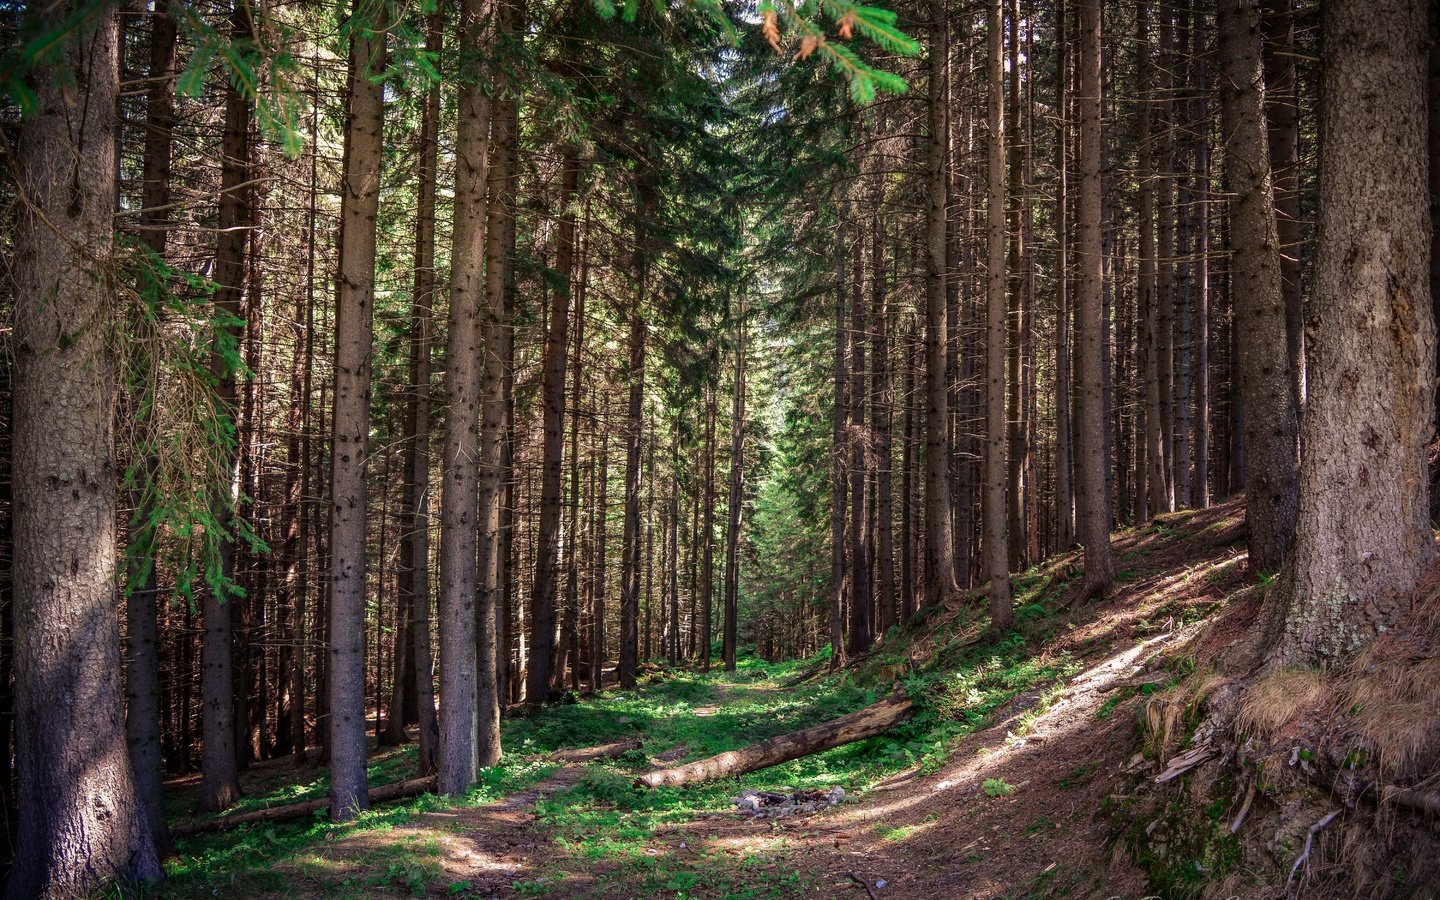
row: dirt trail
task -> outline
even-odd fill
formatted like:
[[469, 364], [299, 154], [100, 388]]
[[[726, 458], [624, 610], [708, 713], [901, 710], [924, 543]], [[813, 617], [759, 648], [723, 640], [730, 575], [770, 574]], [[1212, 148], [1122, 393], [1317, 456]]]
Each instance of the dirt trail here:
[[[1066, 653], [1084, 667], [1055, 694], [1053, 685], [1020, 695], [995, 715], [991, 725], [960, 740], [938, 773], [903, 772], [847, 803], [812, 816], [760, 822], [732, 813], [704, 815], [653, 831], [647, 853], [671, 860], [733, 858], [734, 885], [719, 891], [714, 882], [683, 892], [649, 889], [586, 865], [575, 848], [562, 848], [535, 813], [536, 801], [579, 782], [582, 767], [564, 766], [539, 784], [484, 807], [429, 812], [405, 826], [350, 835], [322, 849], [323, 872], [296, 867], [326, 892], [348, 871], [350, 884], [363, 878], [365, 896], [414, 896], [397, 873], [383, 871], [384, 850], [399, 841], [423, 844], [445, 878], [425, 878], [418, 891], [443, 896], [436, 884], [466, 882], [466, 896], [508, 897], [526, 894], [623, 900], [641, 896], [802, 896], [926, 899], [1019, 896], [1144, 896], [1145, 877], [1118, 852], [1104, 808], [1148, 763], [1137, 755], [1135, 720], [1145, 698], [1132, 699], [1138, 687], [1166, 676], [1145, 669], [1146, 663], [1195, 632], [1199, 623], [1183, 626], [1233, 591], [1242, 579], [1243, 535], [1238, 509], [1232, 504], [1192, 516], [1180, 534], [1169, 528], [1130, 532], [1114, 542], [1123, 580], [1105, 601], [1062, 618], [1044, 654]], [[728, 701], [768, 685], [720, 685], [712, 702], [695, 710], [696, 715], [716, 715]], [[543, 880], [560, 856], [570, 858], [564, 883], [548, 885]]]
[[[1145, 671], [1146, 662], [1197, 632], [1201, 623], [1180, 626], [1187, 610], [1205, 610], [1232, 591], [1242, 576], [1243, 531], [1237, 506], [1230, 504], [1191, 516], [1181, 536], [1158, 529], [1117, 538], [1114, 549], [1130, 575], [1105, 602], [1079, 612], [1046, 652], [1071, 651], [1085, 666], [1039, 714], [1033, 712], [1047, 691], [1035, 690], [1014, 699], [988, 727], [962, 739], [937, 774], [900, 773], [852, 802], [812, 817], [775, 823], [725, 816], [688, 822], [666, 837], [670, 847], [709, 848], [767, 862], [775, 872], [799, 871], [809, 876], [821, 896], [931, 899], [1016, 896], [1144, 896], [1145, 876], [1116, 851], [1112, 827], [1101, 810], [1147, 763], [1137, 754], [1134, 717], [1144, 698], [1117, 703], [1143, 684], [1165, 678]], [[613, 900], [632, 896], [619, 886], [602, 895]], [[1024, 736], [1014, 734], [1027, 718]]]

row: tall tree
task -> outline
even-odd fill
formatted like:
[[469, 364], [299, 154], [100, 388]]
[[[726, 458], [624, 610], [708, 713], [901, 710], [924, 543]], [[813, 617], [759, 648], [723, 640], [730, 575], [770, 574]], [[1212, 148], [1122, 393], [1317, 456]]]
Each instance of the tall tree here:
[[[446, 351], [445, 406], [438, 606], [441, 641], [439, 791], [448, 794], [464, 793], [475, 779], [479, 763], [476, 583], [479, 433], [481, 397], [481, 314], [484, 297], [483, 270], [489, 142], [490, 103], [478, 61], [471, 59], [463, 73], [457, 120], [455, 191], [451, 262], [451, 290]], [[475, 47], [487, 45], [492, 34], [484, 26], [491, 8], [488, 0], [464, 0], [459, 16], [462, 46]]]
[[1333, 664], [1393, 625], [1411, 605], [1412, 595], [1436, 552], [1428, 515], [1426, 445], [1433, 431], [1436, 334], [1430, 304], [1427, 216], [1426, 11], [1422, 0], [1335, 0], [1322, 8], [1321, 31], [1326, 53], [1322, 71], [1320, 120], [1327, 126], [1320, 148], [1319, 209], [1312, 294], [1314, 322], [1295, 541], [1278, 588], [1267, 599], [1272, 661]]
[[[117, 373], [113, 326], [118, 310], [102, 273], [112, 265], [116, 107], [119, 88], [116, 18], [104, 13], [67, 37], [60, 52], [30, 73], [36, 108], [22, 123], [16, 162], [16, 191], [26, 199], [18, 208], [13, 260], [15, 287], [13, 482], [15, 702], [19, 819], [7, 897], [61, 898], [90, 895], [115, 878], [149, 879], [161, 874], [150, 832], [135, 801], [130, 758], [125, 745], [116, 588], [117, 554], [114, 432]], [[29, 7], [28, 22], [40, 33], [62, 33], [80, 12], [74, 2]]]
[[[203, 711], [202, 808], [220, 812], [239, 799], [237, 727], [234, 680], [232, 607], [241, 595], [230, 589], [235, 573], [234, 513], [238, 500], [240, 454], [234, 445], [227, 448], [227, 462], [231, 475], [223, 489], [232, 496], [216, 498], [214, 517], [223, 524], [219, 547], [220, 569], [225, 586], [210, 585], [203, 593], [202, 608], [203, 633], [201, 646]], [[234, 363], [242, 324], [241, 307], [251, 215], [246, 184], [250, 175], [250, 100], [233, 80], [226, 85], [225, 122], [222, 139], [221, 190], [217, 215], [218, 235], [215, 254], [215, 305], [217, 328], [210, 361], [220, 407], [233, 423], [238, 413], [238, 393]], [[251, 40], [253, 30], [247, 5], [235, 2], [231, 16], [231, 41], [243, 47]]]
[[729, 492], [727, 502], [726, 560], [725, 565], [723, 663], [728, 672], [736, 669], [738, 637], [739, 543], [742, 515], [744, 466], [744, 437], [746, 406], [746, 343], [747, 331], [745, 299], [742, 295], [738, 303], [738, 314], [735, 320], [735, 366], [732, 396], [731, 445], [729, 472]]
[[1077, 386], [1076, 477], [1081, 497], [1078, 532], [1084, 547], [1084, 572], [1078, 600], [1104, 593], [1114, 580], [1114, 562], [1109, 540], [1110, 509], [1104, 436], [1105, 420], [1102, 392], [1104, 377], [1104, 260], [1101, 216], [1102, 212], [1102, 79], [1101, 0], [1077, 0], [1078, 25], [1077, 60], [1079, 74], [1076, 104], [1079, 121], [1079, 182], [1077, 199], [1079, 282], [1076, 315], [1076, 382]]
[[926, 606], [934, 606], [959, 591], [955, 568], [954, 534], [951, 516], [951, 488], [949, 454], [949, 407], [946, 350], [949, 343], [945, 279], [947, 232], [948, 180], [946, 176], [949, 133], [947, 114], [946, 67], [949, 54], [949, 12], [943, 0], [932, 0], [928, 56], [927, 140], [925, 161], [927, 202], [925, 270], [926, 444], [926, 485], [925, 568]]
[[[431, 364], [433, 308], [436, 291], [435, 246], [439, 137], [440, 86], [438, 80], [427, 89], [421, 113], [415, 242], [415, 268], [409, 339], [410, 389], [407, 399], [406, 420], [405, 473], [402, 497], [406, 531], [401, 544], [400, 590], [403, 613], [408, 618], [409, 650], [419, 732], [418, 768], [423, 775], [436, 771], [439, 737], [435, 701], [430, 609], [431, 605], [430, 574]], [[439, 55], [443, 39], [443, 16], [438, 10], [426, 18], [426, 50]]]
[[1222, 92], [1224, 128], [1226, 136], [1226, 176], [1232, 196], [1230, 211], [1231, 282], [1236, 319], [1239, 373], [1245, 405], [1247, 512], [1250, 566], [1257, 571], [1275, 570], [1283, 561], [1294, 534], [1298, 484], [1297, 412], [1286, 347], [1285, 311], [1265, 115], [1259, 8], [1257, 0], [1222, 0], [1219, 7], [1221, 54], [1225, 68]]
[[[148, 483], [141, 488], [131, 527], [147, 532], [139, 545], [145, 548], [140, 584], [131, 584], [126, 606], [126, 732], [134, 776], [137, 804], [152, 833], [157, 850], [164, 856], [170, 845], [163, 804], [162, 715], [162, 687], [159, 660], [160, 647], [157, 574], [152, 553], [156, 536], [150, 523], [153, 506], [146, 490], [155, 461], [147, 458], [141, 477]], [[158, 259], [164, 260], [171, 223], [169, 214], [178, 28], [175, 19], [163, 7], [153, 11], [151, 18], [140, 224], [142, 241]]]
[[[556, 587], [558, 583], [565, 398], [565, 378], [570, 300], [574, 281], [576, 230], [575, 199], [580, 173], [574, 151], [567, 148], [561, 166], [560, 218], [557, 236], [556, 269], [563, 280], [551, 293], [542, 375], [543, 429], [539, 530], [537, 538], [535, 575], [530, 614], [532, 641], [526, 696], [532, 705], [545, 699], [550, 683], [550, 653], [548, 636], [553, 632]], [[574, 606], [567, 606], [573, 632]]]
[[366, 772], [365, 703], [366, 493], [376, 248], [376, 222], [379, 204], [383, 124], [383, 85], [379, 79], [386, 67], [386, 25], [383, 6], [358, 0], [352, 21], [344, 173], [340, 217], [339, 273], [336, 297], [336, 342], [332, 422], [330, 566], [331, 585], [328, 683], [332, 820], [347, 821], [369, 806]]
[[989, 136], [987, 151], [986, 360], [986, 418], [985, 491], [983, 507], [986, 572], [990, 581], [989, 597], [992, 629], [1004, 630], [1014, 626], [1009, 570], [1006, 444], [1007, 440], [1006, 403], [1006, 215], [1004, 82], [1004, 37], [1002, 0], [989, 0], [987, 7], [987, 121]]

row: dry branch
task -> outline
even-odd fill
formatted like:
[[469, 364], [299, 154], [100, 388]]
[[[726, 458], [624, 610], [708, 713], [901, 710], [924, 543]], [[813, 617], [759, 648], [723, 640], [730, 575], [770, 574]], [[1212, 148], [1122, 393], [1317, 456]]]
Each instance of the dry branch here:
[[[171, 829], [171, 833], [176, 836], [223, 831], [245, 825], [267, 822], [291, 821], [312, 816], [315, 812], [329, 809], [330, 801], [328, 795], [317, 799], [225, 816], [213, 819], [178, 824]], [[373, 788], [369, 792], [369, 802], [373, 804], [409, 798], [433, 791], [437, 782], [434, 775], [414, 778]]]
[[893, 696], [846, 716], [799, 731], [771, 738], [746, 748], [726, 752], [679, 766], [650, 772], [636, 779], [637, 786], [681, 786], [741, 775], [881, 734], [910, 718], [914, 713], [914, 704], [908, 698]]

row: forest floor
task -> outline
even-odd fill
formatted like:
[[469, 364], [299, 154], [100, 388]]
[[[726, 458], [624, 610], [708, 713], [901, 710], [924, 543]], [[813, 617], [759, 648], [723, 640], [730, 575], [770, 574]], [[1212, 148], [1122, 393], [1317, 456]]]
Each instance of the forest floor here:
[[[1181, 513], [1114, 536], [1120, 578], [1109, 598], [1067, 611], [1060, 604], [1079, 561], [1069, 554], [1015, 578], [1018, 631], [998, 638], [988, 633], [980, 599], [967, 597], [886, 638], [875, 650], [840, 673], [824, 673], [823, 658], [773, 665], [747, 657], [735, 673], [664, 671], [634, 692], [614, 692], [504, 723], [507, 757], [459, 804], [428, 796], [379, 808], [342, 827], [324, 821], [263, 825], [181, 840], [163, 896], [316, 897], [414, 896], [668, 898], [1144, 896], [1148, 877], [1129, 858], [1115, 811], [1141, 773], [1156, 770], [1139, 737], [1148, 699], [1186, 674], [1184, 659], [1164, 654], [1221, 606], [1257, 592], [1245, 565], [1243, 507], [1233, 502], [1206, 511]], [[890, 694], [897, 683], [923, 702], [920, 715], [890, 733], [726, 782], [686, 788], [646, 790], [632, 786], [633, 776], [654, 766], [698, 758], [834, 718]], [[253, 767], [245, 776], [246, 809], [324, 794], [324, 771], [283, 762]], [[814, 814], [764, 820], [737, 812], [733, 798], [744, 788], [793, 791], [845, 789], [845, 801]], [[580, 766], [556, 764], [549, 752], [639, 737], [644, 749]], [[411, 775], [413, 749], [378, 750], [372, 762], [372, 785]], [[171, 785], [176, 819], [194, 806], [194, 780]], [[1211, 874], [1201, 862], [1171, 861], [1198, 881]]]

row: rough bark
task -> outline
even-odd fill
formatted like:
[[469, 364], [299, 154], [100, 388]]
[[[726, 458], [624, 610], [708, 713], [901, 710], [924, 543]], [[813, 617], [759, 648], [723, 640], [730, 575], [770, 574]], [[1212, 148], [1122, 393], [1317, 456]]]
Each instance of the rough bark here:
[[1268, 600], [1275, 662], [1331, 664], [1367, 643], [1409, 609], [1417, 582], [1435, 555], [1428, 515], [1425, 446], [1434, 429], [1435, 325], [1430, 310], [1429, 237], [1426, 202], [1426, 18], [1421, 0], [1338, 0], [1323, 7], [1321, 28], [1326, 54], [1322, 77], [1320, 189], [1313, 290], [1314, 322], [1296, 536], [1280, 585]]
[[[433, 308], [436, 291], [435, 250], [435, 219], [439, 140], [440, 86], [437, 82], [427, 92], [421, 118], [415, 246], [415, 277], [410, 329], [410, 393], [407, 399], [404, 491], [402, 497], [406, 531], [402, 544], [400, 588], [409, 623], [410, 649], [419, 738], [417, 766], [421, 775], [434, 773], [438, 764], [439, 736], [434, 687], [434, 665], [431, 638], [431, 599], [430, 580], [431, 362]], [[443, 17], [437, 11], [427, 18], [427, 49], [438, 54], [443, 46]]]
[[875, 561], [878, 591], [877, 604], [879, 634], [883, 635], [898, 622], [896, 592], [893, 525], [893, 435], [893, 393], [889, 368], [889, 338], [885, 249], [887, 236], [884, 218], [877, 216], [872, 226], [871, 269], [872, 285], [870, 311], [872, 334], [871, 362], [873, 374], [873, 386], [871, 394], [871, 418], [874, 435], [874, 458], [876, 521]]
[[1285, 317], [1286, 347], [1292, 383], [1293, 403], [1298, 415], [1303, 412], [1306, 391], [1303, 294], [1300, 278], [1300, 254], [1301, 200], [1299, 158], [1299, 101], [1295, 46], [1295, 9], [1292, 0], [1263, 0], [1264, 37], [1264, 74], [1269, 156], [1272, 178]]
[[1076, 369], [1078, 426], [1076, 430], [1076, 479], [1081, 496], [1078, 532], [1084, 547], [1084, 572], [1078, 600], [1105, 593], [1115, 578], [1114, 560], [1109, 541], [1110, 510], [1105, 447], [1106, 412], [1102, 394], [1104, 375], [1104, 268], [1101, 226], [1101, 111], [1101, 0], [1079, 0], [1077, 5], [1079, 34], [1078, 49], [1079, 81], [1076, 102], [1080, 128], [1077, 216], [1079, 233], [1077, 248], [1080, 270], [1076, 315]]
[[[489, 199], [486, 209], [484, 303], [481, 318], [483, 364], [480, 383], [479, 478], [477, 578], [477, 655], [476, 660], [477, 764], [481, 767], [493, 766], [501, 759], [500, 722], [501, 657], [509, 627], [509, 544], [504, 507], [510, 485], [513, 344], [512, 311], [507, 283], [510, 260], [509, 228], [514, 216], [518, 98], [501, 76], [499, 93], [492, 102], [490, 161], [487, 175]], [[504, 0], [499, 5], [497, 46], [509, 40], [518, 16], [515, 2]], [[551, 653], [551, 635], [532, 635], [531, 654]]]
[[641, 582], [641, 551], [640, 490], [642, 463], [643, 407], [646, 340], [646, 325], [644, 313], [648, 268], [645, 234], [651, 199], [647, 193], [654, 189], [642, 184], [642, 190], [646, 192], [637, 205], [635, 227], [635, 253], [632, 261], [636, 277], [636, 292], [628, 313], [629, 334], [628, 347], [629, 353], [627, 377], [629, 385], [625, 431], [626, 457], [621, 585], [619, 683], [622, 688], [634, 688], [636, 681], [639, 647], [639, 609]]
[[925, 570], [926, 606], [935, 606], [959, 591], [955, 569], [954, 530], [951, 515], [951, 482], [949, 460], [949, 406], [946, 352], [949, 341], [945, 282], [948, 188], [946, 173], [949, 134], [946, 99], [946, 64], [949, 54], [949, 23], [945, 3], [932, 0], [929, 44], [926, 160], [926, 189], [927, 201], [925, 264], [926, 369], [925, 390], [926, 401]]
[[[235, 374], [229, 360], [237, 348], [250, 214], [243, 185], [249, 178], [249, 100], [232, 85], [227, 85], [221, 167], [221, 193], [217, 215], [218, 236], [216, 248], [214, 305], [218, 316], [224, 316], [210, 361], [219, 405], [232, 420], [237, 412], [237, 388]], [[208, 585], [201, 598], [203, 630], [201, 650], [203, 713], [202, 783], [201, 806], [209, 811], [220, 811], [232, 805], [239, 797], [234, 681], [232, 603], [238, 598], [221, 596], [226, 592]], [[225, 524], [219, 547], [221, 575], [229, 583], [235, 575], [235, 546], [231, 535], [236, 496], [216, 500], [215, 518]], [[236, 4], [231, 20], [232, 38], [238, 41], [247, 40], [252, 26], [245, 7]], [[231, 448], [226, 463], [231, 476], [225, 490], [238, 483], [239, 454]]]
[[[13, 481], [15, 713], [19, 819], [6, 896], [13, 898], [88, 896], [116, 878], [150, 879], [161, 875], [151, 837], [135, 801], [131, 764], [125, 747], [116, 584], [117, 554], [114, 425], [117, 384], [113, 297], [98, 273], [111, 264], [118, 54], [116, 20], [103, 14], [93, 26], [68, 40], [55, 61], [36, 67], [30, 78], [37, 107], [21, 126], [16, 163], [17, 189], [27, 200], [17, 213], [13, 266], [15, 284]], [[37, 31], [57, 28], [75, 12], [71, 3], [55, 3], [26, 13]]]
[[1265, 117], [1259, 8], [1256, 0], [1223, 0], [1219, 7], [1221, 54], [1225, 70], [1222, 87], [1227, 182], [1231, 193], [1230, 216], [1231, 280], [1236, 320], [1239, 375], [1246, 408], [1244, 423], [1247, 452], [1247, 521], [1249, 537], [1249, 564], [1253, 571], [1272, 571], [1282, 564], [1294, 534], [1298, 483], [1297, 415], [1286, 347], [1285, 313]]
[[[478, 768], [476, 560], [479, 535], [477, 530], [481, 352], [481, 312], [484, 293], [483, 272], [490, 105], [478, 71], [465, 71], [458, 109], [451, 291], [446, 350], [444, 441], [442, 455], [441, 534], [438, 609], [441, 647], [439, 793], [452, 795], [465, 792], [474, 781]], [[483, 26], [491, 5], [485, 0], [466, 0], [461, 9], [461, 40], [467, 47], [489, 42]]]
[[[332, 416], [329, 655], [328, 682], [331, 788], [331, 817], [345, 822], [368, 807], [366, 774], [365, 699], [366, 493], [376, 248], [376, 220], [379, 204], [383, 119], [383, 86], [372, 79], [385, 70], [385, 22], [380, 20], [357, 22], [352, 41], [344, 182], [341, 195], [339, 266], [336, 297], [334, 398]], [[357, 4], [356, 19], [364, 13]]]
[[[542, 374], [543, 431], [539, 527], [530, 614], [532, 635], [545, 636], [553, 632], [555, 603], [559, 578], [559, 543], [560, 533], [565, 400], [565, 381], [571, 296], [574, 291], [576, 231], [575, 199], [580, 171], [572, 149], [566, 153], [561, 166], [560, 217], [557, 233], [556, 268], [565, 282], [554, 289], [550, 301]], [[536, 703], [545, 696], [549, 679], [547, 648], [539, 640], [533, 644], [526, 692], [529, 702]], [[574, 634], [575, 606], [566, 602], [567, 632]], [[564, 671], [556, 673], [556, 679], [564, 677]]]
[[858, 220], [854, 225], [850, 256], [850, 346], [848, 403], [849, 487], [849, 531], [850, 599], [848, 617], [847, 653], [853, 656], [867, 651], [872, 643], [869, 511], [867, 501], [867, 451], [869, 436], [866, 426], [866, 310], [864, 300], [864, 228]]
[[735, 327], [735, 373], [732, 400], [731, 443], [727, 508], [726, 558], [725, 562], [723, 663], [726, 671], [735, 671], [738, 636], [739, 541], [742, 516], [744, 465], [744, 438], [746, 403], [746, 315], [744, 299], [742, 295]]
[[1072, 471], [1071, 390], [1070, 326], [1072, 317], [1070, 305], [1069, 161], [1067, 151], [1069, 139], [1068, 121], [1069, 35], [1067, 31], [1067, 0], [1060, 0], [1057, 9], [1056, 34], [1056, 197], [1055, 201], [1056, 235], [1055, 290], [1056, 294], [1055, 371], [1055, 418], [1056, 440], [1055, 472], [1056, 486], [1056, 546], [1061, 550], [1071, 547], [1075, 533], [1075, 510]]
[[1001, 0], [989, 0], [987, 24], [987, 119], [989, 134], [987, 157], [986, 390], [985, 486], [983, 507], [986, 574], [990, 581], [989, 600], [992, 629], [1004, 630], [1014, 626], [1009, 569], [1009, 507], [1007, 501], [1006, 342], [1006, 216], [1003, 11]]
[[[132, 529], [148, 531], [138, 546], [145, 554], [141, 584], [133, 585], [126, 604], [126, 733], [134, 777], [137, 806], [148, 824], [158, 853], [166, 855], [170, 843], [164, 815], [162, 740], [161, 735], [162, 693], [157, 578], [152, 552], [154, 533], [149, 527], [148, 484], [138, 489], [139, 503], [133, 513]], [[149, 57], [140, 224], [142, 240], [157, 257], [164, 259], [168, 234], [177, 47], [177, 21], [162, 8], [152, 12]], [[145, 459], [143, 477], [148, 482], [154, 461]]]

